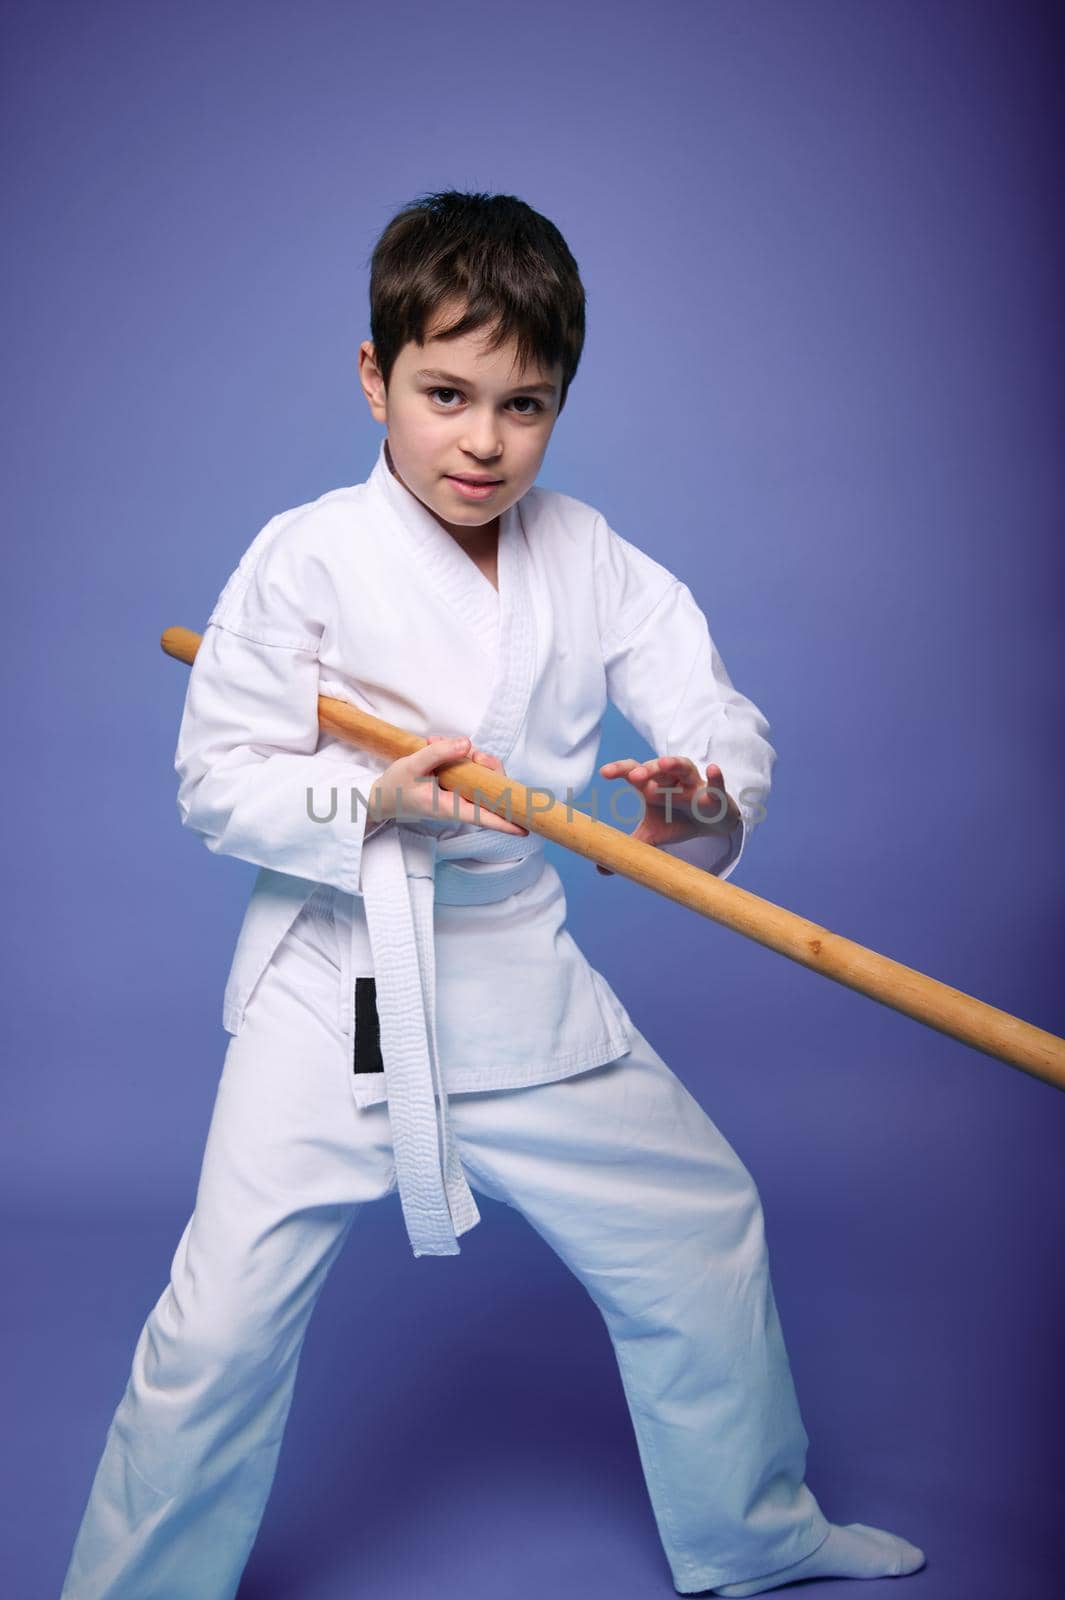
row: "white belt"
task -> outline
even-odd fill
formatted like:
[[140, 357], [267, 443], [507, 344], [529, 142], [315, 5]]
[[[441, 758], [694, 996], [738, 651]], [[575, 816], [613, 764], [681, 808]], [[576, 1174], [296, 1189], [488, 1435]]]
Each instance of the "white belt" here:
[[[368, 841], [362, 857], [363, 899], [374, 971], [381, 1046], [399, 1195], [413, 1254], [458, 1255], [457, 1237], [481, 1220], [450, 1131], [446, 1096], [440, 1072], [435, 1022], [434, 901], [452, 905], [495, 903], [538, 879], [545, 863], [543, 840], [536, 834], [516, 835], [484, 827], [445, 839], [395, 824]], [[511, 863], [497, 870], [482, 872], [461, 867], [459, 859]]]

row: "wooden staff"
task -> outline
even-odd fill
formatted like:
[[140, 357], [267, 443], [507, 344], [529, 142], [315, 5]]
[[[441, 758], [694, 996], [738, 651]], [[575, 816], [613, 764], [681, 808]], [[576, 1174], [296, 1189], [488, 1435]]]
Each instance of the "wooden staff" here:
[[[527, 787], [470, 760], [454, 760], [436, 770], [439, 787], [460, 792], [464, 797], [764, 945], [813, 970], [1059, 1088], [1065, 1090], [1065, 1040], [803, 918], [756, 895], [555, 800], [548, 790]], [[419, 751], [428, 741], [333, 697], [318, 697], [319, 724], [325, 730], [392, 761]], [[168, 654], [191, 665], [200, 643], [199, 634], [174, 626], [162, 634], [161, 647]]]

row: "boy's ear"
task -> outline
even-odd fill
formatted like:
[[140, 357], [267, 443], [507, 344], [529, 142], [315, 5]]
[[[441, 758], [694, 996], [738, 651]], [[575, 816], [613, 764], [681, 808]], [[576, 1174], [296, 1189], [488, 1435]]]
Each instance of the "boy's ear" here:
[[387, 421], [387, 396], [384, 383], [377, 363], [374, 345], [371, 340], [364, 340], [359, 348], [358, 363], [359, 380], [372, 414], [375, 421], [383, 423]]

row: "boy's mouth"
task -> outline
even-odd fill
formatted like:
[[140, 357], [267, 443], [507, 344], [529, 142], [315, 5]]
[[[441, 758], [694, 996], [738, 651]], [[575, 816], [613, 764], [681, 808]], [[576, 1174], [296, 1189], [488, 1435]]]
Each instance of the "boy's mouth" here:
[[486, 499], [504, 480], [479, 477], [468, 477], [457, 475], [447, 475], [448, 479], [464, 497], [474, 499]]

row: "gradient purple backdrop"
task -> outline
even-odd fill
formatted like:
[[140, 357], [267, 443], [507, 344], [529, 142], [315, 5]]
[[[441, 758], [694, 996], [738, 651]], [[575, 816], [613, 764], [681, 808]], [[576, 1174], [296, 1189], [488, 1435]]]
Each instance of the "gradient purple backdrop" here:
[[[779, 756], [771, 805], [737, 877], [741, 885], [1044, 1027], [1061, 1032], [1062, 714], [1062, 64], [1053, 5], [887, 2], [610, 4], [195, 4], [8, 4], [3, 11], [8, 650], [4, 1130], [4, 1594], [55, 1596], [111, 1415], [189, 1210], [225, 1045], [221, 992], [254, 868], [213, 855], [178, 823], [172, 762], [186, 675], [157, 645], [167, 624], [199, 628], [242, 551], [271, 514], [368, 475], [380, 441], [356, 382], [371, 247], [391, 213], [422, 191], [452, 186], [517, 193], [562, 227], [588, 287], [589, 340], [539, 481], [584, 499], [693, 588], [736, 684], [766, 712]], [[912, 1600], [1041, 1600], [1060, 1591], [1062, 1098], [1050, 1089], [550, 847], [570, 891], [571, 931], [757, 1176], [766, 1209], [775, 1285], [811, 1444], [808, 1479], [830, 1518], [889, 1526], [925, 1547], [929, 1567], [905, 1582]], [[241, 1600], [572, 1595], [617, 1600], [671, 1593], [605, 1328], [582, 1290], [519, 1217], [489, 1202], [457, 1261], [413, 1261], [392, 1199], [361, 1216], [309, 1329], [282, 1461]], [[600, 759], [646, 750], [611, 712]], [[876, 1586], [835, 1582], [804, 1592], [871, 1600]]]

